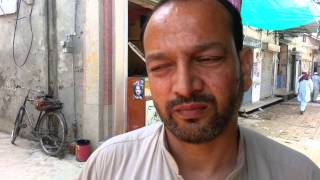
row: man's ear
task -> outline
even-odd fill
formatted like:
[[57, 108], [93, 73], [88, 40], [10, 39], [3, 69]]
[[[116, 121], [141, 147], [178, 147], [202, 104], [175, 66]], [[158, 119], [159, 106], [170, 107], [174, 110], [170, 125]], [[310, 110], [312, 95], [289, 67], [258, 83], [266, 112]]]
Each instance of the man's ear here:
[[248, 90], [251, 86], [252, 83], [251, 74], [253, 63], [253, 53], [251, 49], [249, 48], [243, 48], [240, 53], [240, 57], [241, 71], [242, 81], [243, 79], [242, 87], [243, 91], [244, 91]]

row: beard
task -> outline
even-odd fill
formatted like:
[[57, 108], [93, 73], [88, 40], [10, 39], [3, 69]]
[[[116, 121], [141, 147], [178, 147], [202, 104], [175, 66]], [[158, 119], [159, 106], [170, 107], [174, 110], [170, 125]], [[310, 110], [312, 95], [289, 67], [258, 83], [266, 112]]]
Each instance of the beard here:
[[[160, 112], [158, 106], [155, 101], [155, 106], [163, 123], [165, 127], [179, 139], [185, 142], [195, 144], [200, 144], [210, 142], [222, 133], [229, 123], [234, 117], [238, 110], [242, 100], [243, 92], [239, 88], [238, 91], [234, 92], [227, 100], [226, 108], [223, 113], [218, 111], [218, 104], [215, 97], [212, 95], [206, 95], [196, 94], [189, 98], [182, 97], [178, 97], [175, 99], [168, 102], [165, 109], [165, 114]], [[173, 118], [173, 113], [172, 109], [177, 105], [187, 103], [193, 103], [191, 102], [205, 103], [214, 108], [210, 115], [208, 121], [204, 125], [200, 125], [199, 121], [195, 119], [191, 119], [187, 120], [187, 126], [179, 127], [177, 120]], [[240, 88], [243, 81], [240, 80]]]

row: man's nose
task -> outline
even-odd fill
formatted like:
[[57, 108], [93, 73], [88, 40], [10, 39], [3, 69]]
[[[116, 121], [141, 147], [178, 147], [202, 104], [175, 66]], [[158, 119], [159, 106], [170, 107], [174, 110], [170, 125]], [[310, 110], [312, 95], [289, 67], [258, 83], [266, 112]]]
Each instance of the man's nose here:
[[178, 66], [177, 70], [175, 74], [172, 78], [174, 78], [173, 90], [175, 94], [175, 95], [185, 97], [191, 97], [192, 95], [197, 93], [201, 91], [203, 87], [203, 83], [199, 74], [195, 73], [192, 67], [192, 65], [187, 64], [183, 64], [179, 66]]

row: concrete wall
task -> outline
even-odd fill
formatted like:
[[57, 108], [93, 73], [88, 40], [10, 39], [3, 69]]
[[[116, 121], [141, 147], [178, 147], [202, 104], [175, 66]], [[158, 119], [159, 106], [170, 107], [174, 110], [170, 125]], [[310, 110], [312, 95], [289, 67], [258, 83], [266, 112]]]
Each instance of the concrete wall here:
[[278, 45], [279, 44], [279, 40], [276, 36], [274, 32], [251, 28], [244, 26], [244, 35], [252, 38], [256, 40], [261, 43], [261, 46], [254, 48], [255, 55], [254, 60], [252, 78], [253, 79], [252, 90], [252, 102], [258, 101], [266, 97], [272, 96], [274, 92], [273, 90], [275, 87], [274, 79], [276, 79], [274, 71], [277, 70], [276, 64], [275, 63], [274, 56], [277, 56], [278, 52], [280, 48]]
[[[83, 30], [84, 14], [83, 16], [85, 2], [76, 0], [72, 1], [63, 0], [65, 1], [35, 1], [32, 18], [32, 25], [34, 33], [34, 40], [30, 56], [27, 62], [22, 68], [18, 68], [13, 62], [12, 57], [12, 50], [11, 43], [13, 35], [15, 19], [15, 15], [5, 16], [0, 16], [0, 26], [1, 32], [0, 37], [1, 41], [0, 46], [1, 51], [0, 56], [1, 61], [0, 74], [0, 95], [1, 97], [0, 104], [1, 109], [0, 116], [1, 125], [0, 130], [8, 132], [11, 131], [17, 110], [25, 94], [25, 90], [17, 90], [13, 89], [15, 84], [19, 84], [23, 86], [45, 90], [47, 93], [49, 86], [64, 104], [63, 112], [65, 116], [69, 129], [69, 139], [71, 140], [74, 135], [72, 126], [77, 122], [80, 128], [83, 109], [83, 60], [82, 56], [83, 50], [82, 46], [83, 42]], [[28, 24], [28, 19], [19, 20], [16, 36], [16, 50], [18, 63], [22, 62], [25, 56], [30, 39], [30, 32]], [[71, 34], [75, 32], [74, 41], [74, 49], [73, 53], [64, 53], [60, 42], [66, 39], [66, 34]], [[22, 3], [20, 15], [23, 16], [27, 14], [30, 8]], [[48, 85], [48, 72], [50, 75], [50, 81]], [[48, 48], [51, 49], [48, 55]]]
[[274, 44], [278, 44], [279, 42], [278, 38], [276, 38], [275, 34], [276, 33], [272, 31], [268, 31], [259, 29], [250, 28], [246, 26], [244, 26], [244, 34], [245, 36], [249, 36], [256, 39], [262, 41], [260, 42], [265, 42]]
[[[112, 55], [113, 51], [113, 25], [112, 21], [113, 5], [113, 0], [95, 0], [85, 1], [75, 0], [71, 1], [66, 0], [62, 1], [56, 1], [56, 31], [57, 43], [66, 39], [66, 34], [76, 34], [73, 38], [74, 43], [73, 53], [64, 53], [60, 44], [57, 49], [58, 55], [57, 77], [58, 95], [65, 103], [64, 113], [68, 122], [70, 129], [69, 134], [71, 137], [89, 139], [95, 149], [103, 140], [112, 136], [113, 125], [112, 120], [112, 72], [114, 59]], [[77, 129], [77, 131], [72, 130]]]
[[[34, 5], [33, 9], [32, 20], [33, 30], [34, 36], [32, 48], [28, 59], [24, 66], [18, 68], [15, 64], [12, 57], [12, 41], [14, 33], [16, 14], [4, 16], [0, 16], [0, 75], [0, 131], [11, 132], [17, 111], [19, 106], [22, 102], [26, 92], [25, 90], [17, 89], [13, 88], [18, 84], [30, 88], [39, 89], [47, 91], [48, 77], [48, 68], [47, 64], [48, 56], [46, 24], [45, 7], [45, 1], [38, 1]], [[19, 19], [16, 33], [15, 44], [15, 51], [17, 63], [21, 65], [26, 56], [31, 38], [31, 32], [29, 26], [29, 18], [24, 18], [20, 20]], [[31, 9], [31, 7], [21, 3], [20, 17], [28, 16]]]
[[[45, 0], [35, 2], [32, 22], [34, 33], [34, 40], [29, 60], [21, 69], [14, 65], [11, 55], [11, 43], [15, 21], [15, 15], [0, 16], [0, 59], [1, 63], [0, 70], [0, 131], [11, 132], [16, 114], [23, 97], [25, 91], [13, 89], [16, 84], [48, 91], [59, 97], [64, 104], [63, 110], [69, 129], [69, 141], [79, 138], [83, 138], [91, 140], [93, 147], [97, 147], [102, 141], [112, 136], [126, 131], [126, 103], [127, 93], [126, 89], [127, 79], [127, 34], [128, 2], [115, 0], [92, 0], [88, 1], [74, 0], [62, 0], [57, 1]], [[16, 43], [17, 58], [20, 62], [26, 52], [25, 48], [30, 39], [30, 33], [24, 18], [18, 29]], [[73, 44], [72, 52], [66, 54], [60, 43], [66, 39], [66, 34], [74, 34], [72, 38]], [[22, 12], [28, 10], [28, 6], [20, 8]], [[30, 135], [30, 131], [22, 130], [25, 135]]]
[[[56, 9], [56, 35], [58, 60], [56, 73], [57, 75], [57, 87], [58, 91], [57, 93], [60, 99], [64, 101], [64, 107], [63, 111], [69, 128], [70, 128], [69, 137], [73, 137], [77, 138], [82, 136], [81, 132], [83, 111], [83, 75], [84, 77], [83, 51], [84, 35], [85, 5], [86, 1], [73, 0], [73, 1], [64, 0], [56, 1], [55, 7]], [[69, 34], [73, 41], [72, 45], [73, 47], [70, 52], [64, 52], [61, 42], [66, 41]]]
[[103, 108], [102, 104], [103, 100], [104, 75], [103, 46], [103, 33], [102, 35], [103, 12], [102, 14], [103, 5], [101, 1], [93, 0], [85, 6], [85, 11], [86, 21], [84, 25], [84, 42], [83, 46], [84, 58], [84, 82], [85, 86], [84, 91], [84, 105], [83, 114], [84, 116], [82, 124], [82, 137], [91, 140], [94, 146], [97, 146], [99, 141], [103, 138]]

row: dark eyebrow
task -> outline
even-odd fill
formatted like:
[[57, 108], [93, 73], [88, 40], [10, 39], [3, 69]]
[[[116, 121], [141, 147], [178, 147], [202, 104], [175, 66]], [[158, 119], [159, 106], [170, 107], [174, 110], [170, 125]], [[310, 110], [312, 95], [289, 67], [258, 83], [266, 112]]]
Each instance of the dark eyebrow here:
[[158, 52], [154, 52], [156, 53], [151, 53], [147, 55], [145, 55], [146, 63], [147, 64], [154, 60], [158, 60], [166, 58], [166, 54], [164, 53]]

